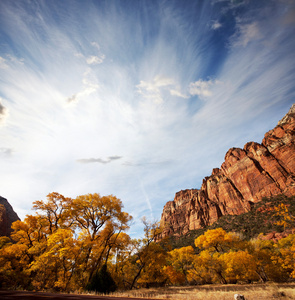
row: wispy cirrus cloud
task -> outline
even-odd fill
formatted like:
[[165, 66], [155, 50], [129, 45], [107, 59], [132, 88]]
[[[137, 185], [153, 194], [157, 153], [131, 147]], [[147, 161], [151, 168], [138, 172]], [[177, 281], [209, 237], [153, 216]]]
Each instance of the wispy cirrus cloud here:
[[1, 57], [0, 58], [0, 67], [1, 69], [5, 69], [9, 67], [8, 66], [5, 58]]
[[[229, 147], [238, 146], [249, 140], [259, 140], [288, 109], [294, 98], [294, 57], [295, 49], [292, 1], [219, 1], [137, 1], [85, 1], [72, 0], [56, 1], [32, 1], [30, 6], [25, 0], [13, 1], [0, 1], [0, 32], [4, 38], [0, 52], [0, 97], [2, 121], [6, 120], [6, 126], [1, 126], [0, 136], [2, 149], [0, 178], [3, 196], [13, 201], [24, 217], [30, 210], [31, 202], [54, 190], [72, 197], [85, 193], [94, 192], [117, 195], [136, 220], [151, 213], [160, 215], [164, 204], [180, 189], [198, 187], [203, 177], [209, 175], [212, 167], [218, 167]], [[118, 152], [121, 156], [108, 156]]]
[[24, 59], [22, 58], [17, 58], [12, 55], [6, 53], [5, 56], [6, 58], [0, 56], [0, 69], [7, 69], [9, 68], [11, 64], [23, 65], [24, 63]]
[[158, 75], [157, 75], [150, 81], [144, 81], [142, 80], [137, 86], [136, 84], [137, 93], [141, 95], [145, 98], [148, 99], [152, 99], [154, 102], [159, 104], [163, 102], [165, 93], [168, 93], [169, 96], [173, 96], [181, 98], [188, 98], [188, 95], [182, 92], [182, 87], [172, 78], [167, 77]]

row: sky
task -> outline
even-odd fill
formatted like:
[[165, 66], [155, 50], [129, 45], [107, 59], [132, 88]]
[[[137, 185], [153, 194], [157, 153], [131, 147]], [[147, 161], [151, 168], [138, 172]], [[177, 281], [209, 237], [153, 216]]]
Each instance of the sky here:
[[149, 221], [159, 221], [165, 203], [173, 199], [177, 191], [201, 187], [203, 177], [210, 175], [213, 168], [220, 167], [229, 148], [242, 147], [249, 141], [261, 142], [266, 132], [275, 127], [295, 101], [295, 0], [110, 0], [46, 0], [0, 0], [0, 195], [8, 200], [21, 219], [32, 213], [32, 201], [45, 200], [49, 193], [56, 192], [71, 198], [90, 193], [98, 193], [103, 196], [112, 194], [121, 199], [125, 210], [135, 218], [128, 233], [133, 237], [143, 236], [141, 219], [144, 215]]

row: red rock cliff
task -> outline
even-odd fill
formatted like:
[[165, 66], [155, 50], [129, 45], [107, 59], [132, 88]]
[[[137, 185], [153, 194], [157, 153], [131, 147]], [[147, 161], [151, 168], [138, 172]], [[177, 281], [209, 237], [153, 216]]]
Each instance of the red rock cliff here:
[[20, 220], [18, 216], [14, 211], [12, 207], [6, 199], [0, 196], [0, 236], [10, 236], [10, 234], [12, 231], [11, 227], [12, 223], [18, 220]]
[[253, 142], [247, 143], [243, 149], [237, 148], [232, 148], [226, 153], [224, 161], [220, 168], [213, 169], [211, 176], [205, 177], [200, 190], [194, 189], [177, 192], [173, 201], [168, 202], [164, 207], [161, 219], [161, 224], [164, 229], [161, 237], [172, 235], [182, 235], [191, 230], [197, 229], [214, 223], [217, 219], [223, 215], [230, 214], [232, 215], [239, 214], [249, 211], [252, 203], [259, 201], [264, 197], [274, 196], [280, 194], [295, 195], [295, 103], [290, 110], [274, 129], [267, 132], [261, 144]]

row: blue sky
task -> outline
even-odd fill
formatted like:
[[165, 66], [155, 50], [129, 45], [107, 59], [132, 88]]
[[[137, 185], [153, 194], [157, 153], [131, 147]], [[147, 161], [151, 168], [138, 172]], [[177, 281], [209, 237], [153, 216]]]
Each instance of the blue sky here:
[[22, 219], [31, 212], [32, 201], [44, 199], [49, 192], [58, 192], [69, 197], [98, 192], [102, 195], [113, 194], [122, 200], [126, 211], [135, 218], [129, 234], [140, 237], [142, 228], [140, 219], [145, 216], [150, 220], [159, 220], [165, 203], [173, 199], [176, 192], [182, 189], [199, 188], [204, 177], [211, 174], [212, 168], [220, 166], [228, 149], [232, 147], [243, 147], [247, 141], [261, 142], [265, 132], [273, 128], [288, 111], [295, 99], [295, 0], [231, 0], [194, 0], [162, 1], [152, 0], [64, 1], [0, 0], [0, 195], [7, 198]]

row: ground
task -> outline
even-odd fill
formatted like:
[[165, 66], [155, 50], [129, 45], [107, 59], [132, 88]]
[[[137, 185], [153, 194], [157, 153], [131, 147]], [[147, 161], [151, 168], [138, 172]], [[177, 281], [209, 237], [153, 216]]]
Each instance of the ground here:
[[47, 300], [45, 299], [54, 300], [101, 300], [99, 299], [108, 300], [135, 300], [135, 298], [131, 298], [106, 297], [100, 296], [86, 295], [64, 294], [43, 293], [39, 292], [34, 292], [12, 291], [1, 291], [0, 289], [0, 299], [3, 300], [18, 300], [16, 299], [23, 300]]

